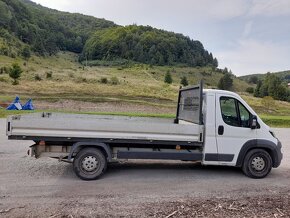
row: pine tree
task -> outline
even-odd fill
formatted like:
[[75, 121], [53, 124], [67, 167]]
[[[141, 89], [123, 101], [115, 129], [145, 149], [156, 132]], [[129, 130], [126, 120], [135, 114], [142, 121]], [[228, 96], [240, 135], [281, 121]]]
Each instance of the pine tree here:
[[254, 92], [254, 96], [257, 97], [261, 97], [260, 90], [262, 85], [262, 81], [260, 80], [258, 80], [257, 83], [257, 85]]
[[213, 61], [213, 65], [216, 69], [218, 66], [218, 61], [215, 57]]
[[218, 87], [219, 89], [226, 90], [231, 90], [231, 89], [233, 85], [233, 79], [232, 79], [230, 74], [229, 73], [225, 73], [223, 77], [219, 80]]
[[180, 84], [184, 86], [188, 86], [188, 81], [186, 76], [183, 76], [181, 79], [181, 80]]
[[23, 72], [20, 66], [16, 63], [14, 63], [10, 69], [9, 74], [10, 77], [14, 80], [12, 84], [15, 85], [19, 84], [18, 83], [18, 79], [21, 75], [22, 71]]
[[165, 74], [164, 82], [170, 84], [173, 82], [172, 76], [171, 75], [169, 71]]

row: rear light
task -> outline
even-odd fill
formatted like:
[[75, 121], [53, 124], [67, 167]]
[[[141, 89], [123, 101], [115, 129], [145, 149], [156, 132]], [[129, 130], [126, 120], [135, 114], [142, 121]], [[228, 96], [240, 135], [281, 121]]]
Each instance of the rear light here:
[[45, 145], [45, 140], [44, 142], [43, 140], [39, 142], [39, 145]]

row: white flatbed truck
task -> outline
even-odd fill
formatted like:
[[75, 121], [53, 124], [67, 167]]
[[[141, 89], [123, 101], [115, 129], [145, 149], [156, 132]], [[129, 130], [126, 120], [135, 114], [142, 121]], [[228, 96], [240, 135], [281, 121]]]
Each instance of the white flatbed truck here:
[[73, 170], [79, 178], [86, 180], [93, 180], [98, 178], [106, 171], [107, 163], [120, 159], [158, 159], [192, 161], [198, 161], [205, 165], [214, 165], [235, 166], [241, 168], [245, 175], [254, 178], [263, 178], [274, 168], [279, 166], [282, 159], [281, 144], [269, 127], [261, 120], [250, 106], [236, 93], [220, 90], [204, 90], [201, 83], [196, 86], [180, 89], [179, 93], [176, 118], [173, 120], [169, 119], [114, 116], [82, 115], [76, 114], [46, 113], [23, 115], [14, 115], [7, 118], [7, 135], [9, 139], [20, 140], [31, 140], [35, 142], [30, 148], [31, 155], [37, 157], [49, 157], [73, 163]]

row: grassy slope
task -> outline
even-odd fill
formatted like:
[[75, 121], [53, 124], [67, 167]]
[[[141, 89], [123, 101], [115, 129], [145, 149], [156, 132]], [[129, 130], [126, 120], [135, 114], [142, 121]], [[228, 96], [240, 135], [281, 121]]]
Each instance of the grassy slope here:
[[[16, 86], [11, 86], [11, 80], [7, 74], [0, 75], [0, 102], [10, 102], [17, 94], [24, 98], [32, 97], [35, 101], [42, 100], [54, 102], [63, 99], [97, 102], [115, 102], [119, 101], [145, 105], [154, 105], [160, 107], [170, 107], [174, 108], [176, 106], [177, 92], [179, 85], [181, 75], [186, 75], [191, 85], [195, 84], [201, 79], [205, 80], [206, 87], [216, 87], [218, 81], [222, 74], [214, 72], [212, 73], [210, 68], [205, 68], [167, 67], [155, 67], [151, 68], [147, 65], [142, 64], [127, 68], [119, 67], [83, 67], [76, 62], [77, 56], [71, 53], [59, 53], [58, 55], [44, 58], [35, 56], [30, 59], [24, 67], [22, 59], [14, 59], [3, 56], [0, 56], [0, 67], [9, 65], [14, 62], [18, 62], [24, 70], [21, 79], [20, 84]], [[269, 110], [263, 107], [261, 100], [242, 93], [243, 98], [270, 124], [281, 126], [290, 126], [290, 104], [276, 101], [275, 106]], [[103, 84], [98, 81], [105, 76], [108, 80], [115, 75], [120, 81], [120, 85]], [[248, 84], [235, 78], [234, 81], [234, 88], [240, 93], [245, 90]], [[164, 76], [168, 69], [172, 72], [174, 82], [171, 86], [163, 83]], [[140, 116], [158, 116], [154, 114], [116, 113], [121, 115]], [[4, 117], [10, 112], [0, 109], [0, 117]], [[48, 72], [52, 72], [52, 78], [47, 80], [46, 75]], [[40, 81], [35, 81], [35, 75], [37, 74], [43, 79]], [[172, 117], [175, 115], [157, 115], [165, 117]]]
[[[219, 79], [222, 75], [221, 73], [212, 72], [211, 68], [165, 67], [155, 67], [151, 68], [147, 65], [142, 64], [127, 68], [115, 67], [83, 67], [76, 62], [77, 57], [71, 53], [59, 53], [58, 56], [54, 56], [45, 58], [38, 57], [34, 57], [30, 59], [26, 66], [22, 65], [24, 61], [20, 59], [16, 60], [8, 57], [0, 56], [0, 62], [1, 66], [8, 66], [14, 62], [18, 62], [24, 70], [19, 86], [11, 86], [11, 80], [8, 75], [0, 75], [1, 86], [0, 90], [0, 94], [5, 98], [19, 94], [23, 96], [31, 96], [37, 98], [45, 98], [49, 100], [60, 98], [96, 101], [125, 100], [135, 101], [138, 103], [150, 103], [164, 104], [174, 102], [177, 97], [177, 91], [179, 87], [180, 77], [183, 75], [187, 76], [190, 84], [196, 84], [199, 80], [203, 78], [207, 87], [216, 87]], [[105, 76], [108, 80], [115, 75], [120, 81], [119, 85], [102, 84], [98, 81]], [[164, 76], [167, 70], [173, 71], [172, 74], [174, 82], [171, 86], [163, 83]], [[245, 90], [248, 85], [244, 82], [234, 79], [235, 89], [239, 91]], [[43, 80], [36, 82], [34, 78], [37, 73]], [[46, 78], [48, 71], [54, 74], [50, 80]]]
[[265, 123], [266, 123], [271, 126], [276, 127], [290, 127], [290, 104], [289, 102], [277, 101], [275, 99], [275, 104], [270, 107], [272, 108], [266, 108], [262, 103], [262, 99], [260, 98], [256, 98], [252, 96], [247, 95], [249, 94], [242, 93], [241, 95], [244, 100], [258, 113]]

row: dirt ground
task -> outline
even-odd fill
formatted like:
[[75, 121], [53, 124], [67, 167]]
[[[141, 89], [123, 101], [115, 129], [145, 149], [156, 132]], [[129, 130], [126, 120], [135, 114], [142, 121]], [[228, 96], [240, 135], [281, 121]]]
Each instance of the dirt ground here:
[[74, 175], [70, 164], [47, 158], [35, 159], [27, 156], [26, 152], [31, 141], [8, 141], [5, 135], [5, 120], [0, 118], [0, 217], [118, 217], [260, 217], [290, 217], [290, 129], [274, 129], [278, 137], [282, 141], [284, 158], [280, 167], [272, 170], [269, 176], [263, 179], [257, 180], [245, 177], [239, 169], [223, 167], [207, 167], [189, 162], [159, 161], [126, 161], [109, 165], [107, 173], [99, 180], [93, 181], [82, 181]]

